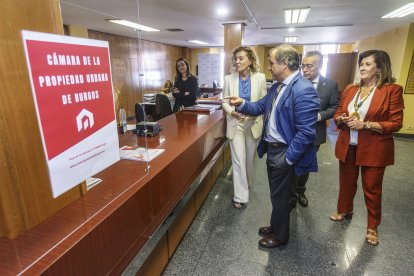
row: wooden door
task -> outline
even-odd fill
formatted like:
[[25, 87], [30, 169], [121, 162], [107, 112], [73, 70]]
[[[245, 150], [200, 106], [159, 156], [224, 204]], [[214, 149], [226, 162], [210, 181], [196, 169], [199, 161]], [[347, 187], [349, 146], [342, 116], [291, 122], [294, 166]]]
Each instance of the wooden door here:
[[354, 82], [357, 60], [357, 52], [349, 53], [328, 54], [328, 60], [326, 77], [338, 81], [338, 88], [341, 93], [349, 83]]

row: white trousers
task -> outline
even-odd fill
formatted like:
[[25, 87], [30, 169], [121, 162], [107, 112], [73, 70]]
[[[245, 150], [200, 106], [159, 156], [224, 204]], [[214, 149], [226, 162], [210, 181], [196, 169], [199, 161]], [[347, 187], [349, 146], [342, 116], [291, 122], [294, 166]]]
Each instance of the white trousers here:
[[254, 139], [251, 129], [251, 124], [248, 126], [242, 126], [238, 123], [234, 138], [230, 142], [232, 160], [233, 176], [234, 195], [233, 200], [236, 202], [247, 203], [249, 200], [249, 187], [251, 183], [252, 179], [253, 169], [253, 162], [256, 150], [258, 139]]

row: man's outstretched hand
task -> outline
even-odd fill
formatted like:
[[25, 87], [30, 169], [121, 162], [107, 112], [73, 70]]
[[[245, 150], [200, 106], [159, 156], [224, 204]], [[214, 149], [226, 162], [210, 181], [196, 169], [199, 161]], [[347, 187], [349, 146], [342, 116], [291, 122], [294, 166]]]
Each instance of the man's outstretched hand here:
[[229, 104], [233, 106], [239, 106], [243, 103], [243, 99], [237, 96], [228, 96], [223, 99], [229, 100]]

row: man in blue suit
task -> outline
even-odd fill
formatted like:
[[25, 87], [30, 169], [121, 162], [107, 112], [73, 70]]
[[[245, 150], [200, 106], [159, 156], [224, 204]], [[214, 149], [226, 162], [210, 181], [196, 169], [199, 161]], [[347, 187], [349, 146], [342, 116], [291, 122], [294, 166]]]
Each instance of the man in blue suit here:
[[258, 101], [253, 103], [244, 100], [236, 96], [227, 97], [232, 105], [236, 106], [240, 113], [256, 116], [265, 114], [264, 126], [257, 151], [260, 158], [267, 152], [267, 167], [272, 207], [270, 226], [260, 227], [259, 234], [264, 237], [259, 241], [259, 246], [266, 248], [271, 248], [286, 244], [289, 238], [290, 215], [289, 210], [289, 199], [294, 191], [295, 176], [310, 172], [317, 172], [317, 166], [316, 153], [313, 145], [316, 138], [315, 125], [320, 105], [319, 97], [315, 89], [309, 81], [300, 74], [299, 69], [300, 62], [298, 52], [290, 45], [282, 45], [270, 50], [268, 58], [269, 62], [268, 70], [272, 72], [273, 79], [277, 81], [270, 89], [267, 95]]

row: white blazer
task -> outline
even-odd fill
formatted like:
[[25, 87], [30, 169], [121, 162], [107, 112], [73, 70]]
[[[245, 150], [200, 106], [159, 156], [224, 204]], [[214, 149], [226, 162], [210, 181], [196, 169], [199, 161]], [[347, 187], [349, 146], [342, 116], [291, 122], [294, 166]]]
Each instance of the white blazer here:
[[[267, 92], [266, 81], [265, 75], [258, 72], [250, 75], [251, 81], [251, 102], [254, 102], [265, 96]], [[236, 72], [225, 76], [224, 85], [224, 97], [231, 96], [239, 96], [239, 74], [240, 73]], [[225, 101], [222, 105], [225, 112], [227, 116], [227, 130], [226, 135], [231, 141], [235, 134], [238, 124], [240, 124], [237, 119], [231, 116], [231, 112], [235, 111], [235, 107], [228, 104]], [[263, 124], [263, 115], [256, 117], [246, 116], [245, 123], [246, 123], [250, 120], [255, 120], [251, 127], [252, 133], [254, 138], [257, 139], [259, 138], [262, 132]]]

